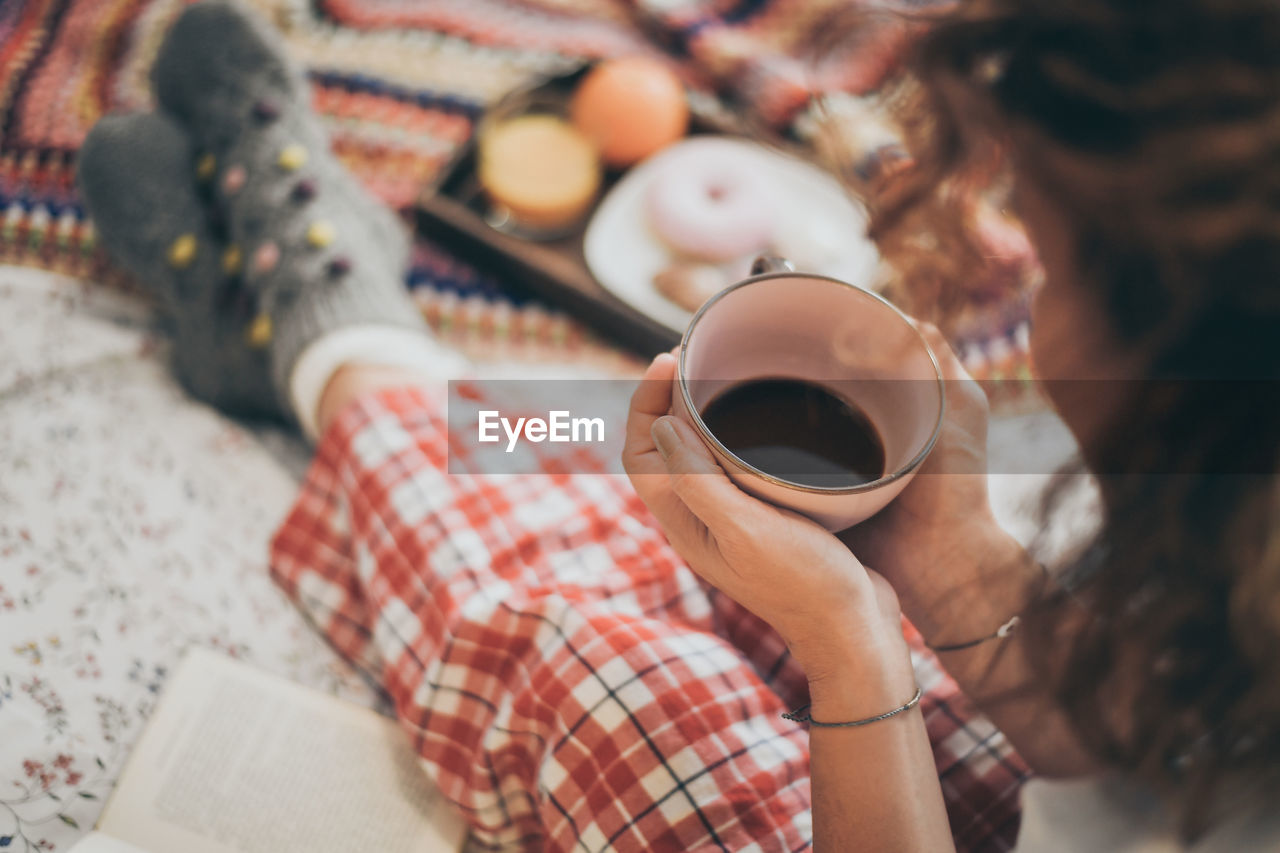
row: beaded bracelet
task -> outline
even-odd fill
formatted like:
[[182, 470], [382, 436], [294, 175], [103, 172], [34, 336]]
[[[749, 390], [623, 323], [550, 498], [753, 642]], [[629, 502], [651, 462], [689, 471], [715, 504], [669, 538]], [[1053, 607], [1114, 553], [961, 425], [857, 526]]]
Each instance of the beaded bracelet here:
[[912, 698], [904, 704], [885, 713], [872, 717], [853, 721], [830, 723], [816, 721], [805, 712], [811, 705], [804, 705], [792, 712], [780, 714], [784, 719], [799, 723], [806, 723], [812, 727], [835, 728], [845, 728], [858, 727], [884, 720], [905, 712], [918, 705], [922, 697], [922, 689], [918, 684]]
[[1011, 635], [1020, 623], [1020, 617], [1015, 615], [996, 630], [993, 634], [968, 641], [954, 644], [938, 646], [926, 644], [926, 647], [935, 652], [953, 652], [968, 649], [993, 640], [1004, 639]]

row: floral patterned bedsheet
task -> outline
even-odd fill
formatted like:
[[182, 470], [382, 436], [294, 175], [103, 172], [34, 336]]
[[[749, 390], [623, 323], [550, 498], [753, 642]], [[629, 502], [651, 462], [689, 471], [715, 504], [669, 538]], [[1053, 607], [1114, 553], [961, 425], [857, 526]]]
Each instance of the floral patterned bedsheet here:
[[189, 646], [215, 647], [273, 672], [366, 705], [377, 705], [379, 696], [320, 639], [266, 575], [266, 544], [291, 500], [296, 483], [259, 437], [185, 397], [165, 369], [162, 338], [151, 331], [148, 312], [134, 300], [42, 271], [0, 266], [0, 851], [65, 850], [93, 825], [172, 667]]

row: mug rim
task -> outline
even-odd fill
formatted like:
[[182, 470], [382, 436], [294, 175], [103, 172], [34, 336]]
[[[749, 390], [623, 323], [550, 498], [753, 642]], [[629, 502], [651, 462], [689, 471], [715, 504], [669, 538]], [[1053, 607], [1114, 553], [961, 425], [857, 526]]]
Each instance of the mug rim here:
[[[913, 473], [923, 462], [935, 446], [945, 422], [947, 404], [945, 384], [937, 356], [915, 322], [898, 307], [881, 295], [861, 286], [829, 276], [788, 270], [766, 273], [749, 277], [726, 287], [708, 299], [694, 314], [682, 336], [677, 367], [677, 381], [685, 408], [690, 414], [696, 430], [737, 467], [772, 484], [788, 489], [812, 494], [841, 495], [855, 494], [877, 490]], [[885, 306], [898, 316], [916, 336], [928, 356], [933, 367], [939, 396], [939, 411], [931, 435], [914, 457], [890, 473], [870, 482], [852, 486], [835, 487], [806, 485], [772, 475], [744, 461], [721, 443], [705, 424], [692, 399], [685, 370], [686, 355], [692, 333], [703, 316], [721, 299], [739, 289], [779, 278], [805, 278], [827, 282], [848, 288]]]

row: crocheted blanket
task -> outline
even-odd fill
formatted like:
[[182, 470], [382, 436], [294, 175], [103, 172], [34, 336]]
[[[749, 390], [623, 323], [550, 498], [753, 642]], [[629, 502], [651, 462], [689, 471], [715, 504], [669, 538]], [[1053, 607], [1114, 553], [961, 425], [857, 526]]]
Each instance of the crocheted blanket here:
[[[667, 51], [680, 59], [692, 84], [713, 90], [773, 125], [790, 121], [805, 104], [814, 85], [862, 92], [875, 87], [891, 68], [902, 40], [901, 26], [886, 25], [839, 61], [805, 62], [802, 45], [833, 10], [850, 6], [830, 0], [438, 0], [423, 2], [392, 0], [251, 0], [278, 25], [290, 48], [310, 72], [316, 104], [341, 159], [375, 194], [404, 210], [472, 132], [476, 118], [486, 105], [533, 78], [568, 69], [580, 61], [625, 53]], [[73, 183], [75, 155], [88, 130], [103, 113], [149, 107], [147, 74], [162, 35], [187, 0], [29, 0], [0, 6], [0, 259], [103, 281], [121, 280], [99, 250]], [[611, 363], [619, 358], [559, 314], [503, 293], [498, 284], [425, 243], [418, 246], [408, 278], [434, 327], [478, 356], [517, 345], [525, 350]]]
[[[289, 48], [310, 72], [316, 108], [326, 123], [339, 158], [378, 196], [403, 211], [469, 138], [484, 107], [529, 80], [570, 69], [583, 61], [622, 54], [664, 51], [679, 62], [689, 85], [716, 95], [752, 120], [775, 127], [812, 125], [811, 97], [817, 92], [865, 93], [877, 90], [891, 75], [910, 36], [894, 5], [918, 9], [940, 0], [386, 0], [249, 0], [278, 25]], [[149, 108], [147, 73], [166, 28], [189, 0], [28, 0], [0, 4], [0, 260], [107, 282], [124, 283], [99, 249], [73, 184], [75, 155], [90, 127], [106, 112]], [[634, 373], [636, 362], [551, 307], [505, 292], [499, 283], [424, 241], [418, 241], [407, 281], [437, 334], [479, 360], [518, 358], [521, 362], [575, 362], [611, 372]], [[956, 346], [969, 371], [986, 382], [997, 410], [1038, 405], [1029, 381], [1026, 305], [1016, 302], [992, 305]], [[832, 30], [840, 33], [838, 49], [829, 43]], [[866, 10], [854, 26], [848, 13]]]

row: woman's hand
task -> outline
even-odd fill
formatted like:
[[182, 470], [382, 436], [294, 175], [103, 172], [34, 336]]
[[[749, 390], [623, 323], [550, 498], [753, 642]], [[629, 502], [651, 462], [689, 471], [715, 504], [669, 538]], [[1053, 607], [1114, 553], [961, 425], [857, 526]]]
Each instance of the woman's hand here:
[[[871, 519], [839, 534], [855, 555], [884, 574], [897, 593], [905, 613], [931, 646], [948, 646], [987, 637], [1023, 608], [1045, 580], [1043, 570], [993, 518], [987, 490], [987, 401], [980, 387], [969, 377], [937, 329], [923, 324], [921, 330], [937, 355], [947, 387], [947, 417], [935, 448], [917, 476], [891, 504]], [[1038, 774], [1068, 776], [1098, 771], [1096, 763], [1083, 749], [1044, 681], [1044, 673], [1032, 666], [1017, 634], [1006, 640], [984, 643], [940, 656], [943, 664], [967, 697], [978, 705]]]
[[731, 482], [693, 429], [669, 414], [676, 359], [666, 353], [655, 360], [632, 398], [623, 463], [639, 495], [657, 518], [672, 545], [701, 577], [765, 620], [778, 631], [812, 683], [837, 672], [847, 679], [853, 656], [872, 668], [886, 665], [910, 684], [910, 667], [902, 637], [898, 601], [885, 579], [866, 569], [839, 540], [812, 521], [749, 496]]
[[838, 535], [861, 560], [883, 574], [900, 596], [906, 613], [929, 638], [934, 615], [933, 610], [987, 583], [992, 556], [998, 554], [1002, 563], [1013, 550], [1021, 550], [996, 522], [990, 507], [987, 484], [987, 448], [988, 404], [984, 392], [966, 372], [939, 331], [931, 325], [921, 324], [921, 330], [936, 354], [946, 383], [947, 414], [938, 442], [913, 481], [891, 504], [872, 518]]
[[[884, 578], [866, 570], [841, 542], [814, 522], [751, 497], [732, 484], [692, 428], [669, 415], [675, 362], [669, 354], [654, 361], [633, 397], [623, 461], [636, 489], [657, 518], [672, 544], [698, 574], [772, 625], [783, 638], [808, 677], [812, 717], [826, 721], [851, 721], [879, 715], [910, 699], [915, 687], [896, 598]], [[814, 845], [823, 850], [953, 850], [937, 773], [921, 713], [918, 708], [863, 728], [810, 730]]]

